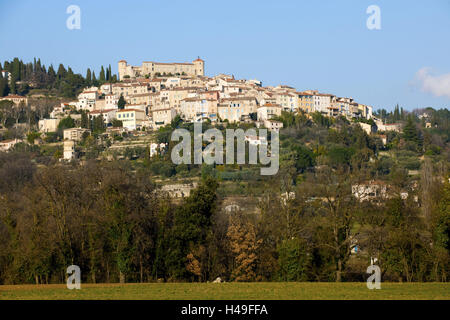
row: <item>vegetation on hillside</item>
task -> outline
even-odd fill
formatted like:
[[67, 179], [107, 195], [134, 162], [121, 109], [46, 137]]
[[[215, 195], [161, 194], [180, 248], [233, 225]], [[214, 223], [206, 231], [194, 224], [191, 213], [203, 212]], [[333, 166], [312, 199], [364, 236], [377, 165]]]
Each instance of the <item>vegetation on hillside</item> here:
[[[51, 145], [33, 146], [26, 143], [18, 144], [13, 152], [0, 154], [0, 283], [64, 283], [66, 266], [73, 264], [81, 266], [83, 282], [195, 281], [210, 281], [220, 276], [228, 281], [364, 281], [371, 258], [377, 258], [383, 273], [383, 281], [448, 281], [450, 266], [450, 232], [449, 139], [448, 112], [432, 111], [441, 113], [436, 126], [426, 128], [415, 114], [407, 115], [404, 133], [388, 133], [386, 146], [378, 136], [369, 136], [358, 125], [343, 118], [332, 119], [318, 115], [313, 116], [284, 114], [280, 118], [287, 126], [281, 131], [280, 170], [276, 176], [261, 177], [257, 165], [173, 165], [169, 157], [174, 144], [169, 137], [175, 128], [193, 129], [192, 124], [183, 123], [179, 118], [156, 133], [156, 141], [170, 144], [168, 150], [152, 158], [148, 157], [148, 149], [127, 149], [124, 159], [111, 161], [97, 160], [103, 149], [96, 142], [101, 136], [86, 136], [80, 144], [86, 148], [86, 161], [82, 167], [75, 163], [61, 164], [55, 161], [61, 153], [60, 147]], [[199, 180], [199, 185], [182, 201], [171, 199], [156, 188], [159, 180], [195, 179]], [[388, 186], [388, 196], [361, 202], [352, 194], [352, 185], [375, 180]], [[224, 210], [223, 202], [230, 196], [246, 197], [256, 202], [256, 211]], [[251, 124], [222, 124], [217, 129], [236, 128], [249, 129]], [[73, 121], [66, 119], [62, 125], [71, 126]], [[205, 122], [204, 131], [213, 125]]]

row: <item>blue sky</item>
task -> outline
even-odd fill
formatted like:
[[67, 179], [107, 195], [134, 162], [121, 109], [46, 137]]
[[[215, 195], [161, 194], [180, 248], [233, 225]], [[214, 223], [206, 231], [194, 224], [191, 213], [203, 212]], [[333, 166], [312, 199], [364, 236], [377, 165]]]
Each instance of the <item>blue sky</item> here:
[[[112, 64], [113, 72], [117, 71], [117, 60], [126, 59], [129, 63], [140, 65], [142, 61], [181, 62], [194, 60], [199, 56], [205, 60], [207, 76], [222, 73], [234, 74], [238, 78], [259, 79], [266, 85], [286, 84], [301, 90], [314, 89], [342, 96], [348, 96], [377, 108], [392, 109], [396, 103], [407, 109], [430, 106], [438, 108], [450, 106], [450, 0], [415, 1], [391, 0], [324, 0], [320, 1], [280, 0], [276, 1], [238, 0], [215, 1], [193, 0], [129, 0], [125, 1], [77, 0], [20, 0], [16, 1], [0, 0], [0, 62], [18, 57], [26, 62], [38, 56], [45, 65], [63, 63], [72, 67], [75, 72], [85, 74], [87, 67], [95, 68], [97, 75], [100, 65]], [[81, 8], [81, 30], [70, 30], [66, 28], [67, 7], [74, 4]], [[378, 5], [381, 9], [381, 30], [368, 30], [366, 25], [368, 5]]]

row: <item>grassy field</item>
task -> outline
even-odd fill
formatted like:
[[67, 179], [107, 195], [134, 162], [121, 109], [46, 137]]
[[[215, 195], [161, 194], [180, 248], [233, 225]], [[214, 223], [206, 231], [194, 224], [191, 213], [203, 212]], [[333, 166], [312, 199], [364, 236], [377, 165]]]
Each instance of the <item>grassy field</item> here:
[[382, 283], [382, 290], [368, 290], [365, 283], [226, 283], [219, 284], [205, 283], [152, 283], [150, 284], [99, 284], [95, 285], [89, 284], [82, 285], [81, 290], [69, 290], [63, 285], [44, 285], [40, 286], [30, 285], [0, 286], [0, 300], [13, 299], [23, 300], [38, 299], [51, 300], [76, 299], [101, 300], [118, 299], [157, 300], [272, 300], [309, 300], [313, 299], [364, 300], [392, 299], [396, 300], [409, 299], [441, 299], [450, 300], [450, 284], [438, 283]]

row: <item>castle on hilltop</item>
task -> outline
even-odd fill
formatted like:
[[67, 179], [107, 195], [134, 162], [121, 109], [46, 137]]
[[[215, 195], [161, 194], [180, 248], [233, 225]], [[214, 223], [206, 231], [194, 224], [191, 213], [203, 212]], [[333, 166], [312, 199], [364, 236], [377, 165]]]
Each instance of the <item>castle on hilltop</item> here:
[[164, 63], [148, 61], [144, 61], [141, 66], [134, 66], [128, 65], [126, 60], [121, 60], [118, 62], [119, 80], [123, 80], [128, 78], [144, 77], [148, 75], [151, 79], [157, 74], [163, 75], [166, 74], [179, 75], [200, 76], [204, 76], [204, 66], [205, 62], [199, 58], [190, 63]]

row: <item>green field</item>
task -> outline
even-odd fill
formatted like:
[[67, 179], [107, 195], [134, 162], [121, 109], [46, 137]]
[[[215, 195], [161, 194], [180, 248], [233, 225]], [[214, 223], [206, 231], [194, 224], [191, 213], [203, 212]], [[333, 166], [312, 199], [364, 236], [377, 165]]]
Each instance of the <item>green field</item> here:
[[446, 283], [382, 283], [382, 290], [368, 290], [365, 283], [232, 283], [223, 283], [219, 284], [207, 283], [151, 283], [149, 284], [99, 284], [95, 285], [91, 284], [82, 285], [81, 290], [69, 290], [63, 285], [43, 285], [39, 286], [31, 285], [0, 286], [0, 300], [13, 299], [25, 300], [36, 299], [52, 300], [57, 299], [87, 299], [91, 300], [100, 299], [106, 300], [111, 299], [164, 300], [290, 300], [333, 299], [347, 300], [410, 299], [450, 299], [450, 284]]

